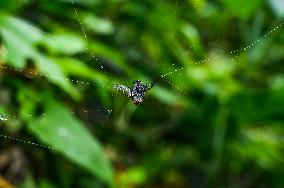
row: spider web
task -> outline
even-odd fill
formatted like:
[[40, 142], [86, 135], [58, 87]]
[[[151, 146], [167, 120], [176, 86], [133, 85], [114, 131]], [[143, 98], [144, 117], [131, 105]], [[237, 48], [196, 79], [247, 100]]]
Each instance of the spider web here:
[[[184, 95], [190, 95], [190, 92], [186, 91], [180, 86], [176, 85], [169, 80], [169, 77], [173, 75], [173, 77], [177, 78], [182, 76], [185, 68], [181, 65], [177, 66], [175, 62], [166, 68], [166, 64], [164, 61], [163, 65], [164, 69], [163, 68], [164, 73], [158, 75], [159, 83], [166, 87], [170, 87], [178, 91]], [[112, 77], [104, 67], [99, 59], [93, 53], [87, 46], [86, 51], [91, 58], [92, 64], [97, 63], [102, 72], [107, 76], [111, 84], [109, 85], [100, 84], [92, 82], [66, 78], [75, 84], [79, 84], [87, 85], [91, 87], [96, 86], [104, 88], [110, 89], [114, 83], [116, 83]], [[252, 48], [260, 43], [264, 39], [271, 36], [272, 33], [280, 29], [283, 25], [283, 22], [270, 30], [261, 37], [246, 46], [242, 48], [229, 51], [225, 53], [233, 55], [232, 58], [233, 62], [238, 56], [238, 53], [246, 51]], [[81, 31], [82, 36], [84, 37], [87, 42], [90, 40], [86, 31], [84, 25], [81, 20], [80, 15], [76, 7], [76, 3], [72, 0], [69, 0], [72, 5], [73, 11]], [[11, 70], [19, 72], [25, 72], [34, 76], [35, 80], [38, 77], [53, 77], [51, 75], [43, 74], [31, 71], [20, 69], [13, 68], [6, 66], [1, 65], [1, 69], [7, 70]], [[217, 55], [211, 59], [212, 58], [207, 58], [202, 60], [193, 62], [198, 65], [208, 63], [222, 57]], [[184, 50], [183, 56], [187, 56], [188, 54], [193, 53], [198, 50], [194, 45], [190, 45], [192, 46]], [[44, 34], [57, 40], [59, 40], [56, 36], [47, 32], [43, 31], [39, 28], [35, 26], [31, 25], [35, 30], [39, 31]], [[96, 109], [97, 112], [103, 111], [110, 115], [114, 111], [110, 108], [103, 108], [101, 107]], [[2, 115], [2, 118], [0, 120], [5, 121], [9, 120], [13, 118], [17, 118], [17, 115]], [[171, 42], [177, 39], [176, 33], [169, 33], [170, 37], [169, 44], [170, 49], [171, 47]], [[216, 39], [215, 41], [206, 43], [209, 48], [213, 46], [218, 42], [225, 37], [223, 34], [223, 38]], [[177, 14], [176, 8], [177, 10], [178, 1], [175, 4], [175, 10], [174, 14]], [[64, 79], [57, 76], [53, 76], [56, 79]], [[32, 117], [34, 115], [27, 114], [28, 117]], [[130, 84], [134, 80], [128, 80]], [[77, 112], [71, 111], [74, 115]], [[202, 48], [205, 45], [200, 44]], [[40, 116], [45, 116], [45, 114], [41, 114]], [[13, 138], [8, 136], [4, 138]], [[164, 82], [167, 85], [163, 85]], [[84, 112], [87, 113], [86, 109]], [[194, 90], [192, 88], [191, 92]], [[113, 93], [111, 95], [113, 98]]]
[[[162, 63], [163, 69], [163, 73], [159, 74], [156, 74], [155, 70], [147, 74], [154, 79], [159, 79], [159, 87], [166, 88], [170, 90], [174, 90], [183, 95], [187, 96], [191, 94], [194, 89], [189, 89], [186, 87], [172, 83], [171, 76], [175, 78], [175, 79], [179, 78], [182, 80], [184, 79], [186, 68], [183, 64], [177, 61], [171, 62], [172, 63], [167, 62]], [[99, 68], [102, 73], [107, 77], [109, 84], [100, 84], [89, 81], [82, 80], [78, 80], [73, 78], [68, 78], [68, 80], [75, 84], [82, 85], [86, 85], [92, 87], [96, 87], [96, 89], [102, 88], [106, 88], [111, 90], [114, 83], [117, 83], [122, 80], [115, 81], [116, 79], [109, 72], [99, 58], [95, 56], [91, 49], [86, 46], [86, 51], [91, 59], [91, 65], [97, 64]], [[228, 50], [224, 50], [226, 54], [230, 54], [232, 58], [232, 63], [237, 63], [235, 60], [241, 52], [245, 52], [253, 48], [261, 43], [265, 39], [271, 37], [273, 33], [283, 28], [283, 23], [282, 23], [275, 26], [259, 38], [250, 43], [246, 46], [238, 49]], [[77, 25], [80, 29], [83, 37], [87, 42], [91, 41], [89, 35], [85, 28], [86, 28], [81, 20], [80, 13], [76, 7], [76, 2], [70, 0], [71, 5], [75, 16], [77, 21]], [[106, 116], [107, 118], [101, 118], [104, 119], [110, 119], [113, 110], [111, 105], [106, 107], [102, 104], [98, 104], [96, 109], [91, 109], [92, 111], [96, 111], [97, 116]], [[19, 72], [26, 72], [34, 76], [33, 78], [36, 79], [39, 77], [52, 77], [52, 75], [42, 74], [36, 72], [13, 68], [1, 64], [0, 68], [4, 70], [11, 70]], [[49, 149], [54, 149], [51, 147], [39, 144], [35, 142], [0, 134], [2, 138], [14, 141], [21, 142], [32, 145], [36, 147], [43, 147]], [[201, 58], [201, 60], [195, 60], [191, 62], [191, 64], [202, 65], [208, 63], [212, 63], [212, 61], [223, 58], [223, 55], [217, 53], [211, 58]], [[200, 47], [196, 47], [192, 45], [183, 49], [183, 56], [180, 58], [186, 58], [190, 54], [194, 54], [195, 51], [199, 50]], [[213, 42], [207, 41], [206, 45], [199, 44], [200, 46], [206, 49], [210, 49], [208, 48], [214, 46], [218, 43], [217, 42], [223, 40], [220, 38], [213, 41]], [[174, 48], [172, 44], [178, 37], [175, 33], [167, 33], [170, 37], [169, 44], [169, 50]], [[3, 115], [0, 119], [3, 122], [8, 121], [14, 118], [17, 118], [17, 115], [8, 115]], [[55, 35], [43, 31], [39, 27], [32, 26], [37, 30], [43, 33], [45, 35], [57, 39]], [[125, 83], [131, 84], [136, 77], [134, 75], [133, 78], [125, 80], [124, 84]], [[179, 2], [175, 2], [175, 10], [177, 7]], [[63, 79], [55, 75], [54, 76], [55, 79]], [[30, 117], [34, 115], [27, 114], [26, 117]], [[71, 111], [72, 114], [76, 114], [77, 112]], [[109, 95], [113, 98], [113, 92]], [[43, 117], [46, 115], [44, 114], [38, 115]], [[84, 112], [85, 113], [89, 112], [86, 109]], [[177, 14], [177, 11], [174, 12]], [[137, 77], [141, 77], [140, 75]], [[101, 114], [98, 112], [102, 112]]]

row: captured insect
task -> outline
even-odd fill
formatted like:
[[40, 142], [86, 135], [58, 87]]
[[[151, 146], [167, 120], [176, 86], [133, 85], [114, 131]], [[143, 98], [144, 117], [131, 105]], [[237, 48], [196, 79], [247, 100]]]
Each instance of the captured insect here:
[[156, 82], [157, 81], [154, 81], [150, 84], [148, 84], [148, 83], [144, 85], [140, 80], [136, 80], [133, 82], [133, 86], [132, 89], [128, 87], [123, 85], [117, 84], [114, 85], [114, 89], [121, 92], [127, 96], [127, 97], [131, 97], [132, 100], [135, 105], [137, 105], [137, 106], [142, 104], [145, 98], [145, 93], [149, 90], [155, 86]]

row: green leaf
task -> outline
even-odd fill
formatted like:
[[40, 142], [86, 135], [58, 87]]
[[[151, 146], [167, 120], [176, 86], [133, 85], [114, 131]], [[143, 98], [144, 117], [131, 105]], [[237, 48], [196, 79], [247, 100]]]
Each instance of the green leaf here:
[[163, 102], [169, 105], [178, 106], [184, 106], [188, 105], [185, 103], [187, 103], [186, 99], [182, 97], [177, 95], [173, 92], [164, 88], [160, 87], [155, 87], [155, 90], [152, 91], [152, 94], [158, 99], [162, 102]]
[[133, 167], [129, 169], [124, 173], [120, 176], [121, 180], [120, 180], [122, 185], [139, 185], [144, 184], [147, 179], [147, 173], [146, 173], [144, 168], [139, 166], [137, 167]]
[[48, 48], [48, 50], [55, 54], [61, 54], [72, 55], [79, 52], [86, 50], [86, 44], [84, 40], [79, 36], [71, 34], [63, 34], [59, 35], [56, 35], [48, 36], [44, 38], [42, 43]]
[[35, 42], [40, 41], [38, 40], [42, 37], [40, 32], [38, 31], [32, 26], [28, 24], [21, 20], [12, 17], [7, 15], [0, 15], [0, 32], [3, 38], [4, 43], [7, 49], [7, 61], [13, 65], [14, 66], [19, 68], [23, 68], [25, 65], [27, 59], [30, 58], [36, 54], [36, 52], [34, 48]]
[[280, 138], [282, 133], [279, 129], [275, 129], [271, 128], [269, 130], [266, 126], [261, 128], [249, 128], [242, 130], [242, 142], [238, 142], [233, 144], [233, 148], [237, 151], [242, 158], [247, 158], [255, 160], [258, 164], [264, 168], [270, 169], [277, 165], [283, 165], [284, 163], [281, 151], [283, 150], [283, 142]]
[[27, 59], [33, 60], [40, 72], [47, 76], [47, 79], [53, 83], [57, 84], [59, 86], [66, 92], [76, 100], [79, 100], [81, 96], [78, 92], [67, 79], [67, 77], [62, 70], [61, 67], [49, 58], [40, 53], [35, 47], [36, 42], [39, 42], [43, 38], [39, 30], [23, 21], [19, 20], [7, 15], [0, 15], [0, 32], [3, 36], [4, 43], [7, 49], [7, 61], [14, 66], [19, 68], [23, 68], [25, 66]]
[[92, 14], [88, 14], [84, 17], [83, 22], [84, 24], [94, 32], [96, 33], [110, 35], [108, 34], [113, 34], [114, 30], [114, 26], [113, 26], [112, 22], [104, 18], [97, 17]]
[[108, 60], [112, 65], [118, 69], [121, 69], [126, 72], [130, 75], [133, 74], [133, 70], [131, 68], [127, 63], [124, 56], [123, 55], [120, 51], [114, 48], [103, 43], [97, 42], [92, 42], [89, 47], [94, 54], [95, 55], [102, 57]]
[[269, 1], [272, 8], [277, 15], [278, 17], [283, 18], [284, 16], [284, 1], [282, 0], [271, 0]]
[[83, 167], [93, 174], [110, 184], [112, 184], [112, 172], [110, 164], [103, 151], [100, 144], [84, 126], [83, 123], [73, 116], [68, 110], [68, 109], [59, 103], [51, 99], [46, 101], [46, 109], [45, 113], [46, 115], [34, 121], [31, 121], [28, 125], [29, 130], [37, 136], [41, 140], [45, 143], [53, 147], [58, 152], [62, 153], [65, 157]]
[[71, 58], [57, 58], [53, 60], [61, 66], [64, 71], [71, 75], [77, 76], [79, 77], [88, 79], [93, 80], [100, 81], [101, 83], [105, 83], [107, 80], [108, 79], [106, 75], [100, 71], [94, 70], [90, 67], [89, 67], [84, 63], [78, 60]]
[[246, 19], [252, 15], [252, 14], [256, 9], [258, 7], [263, 3], [263, 0], [228, 0], [223, 0], [224, 4], [237, 16], [243, 19]]
[[26, 20], [25, 20], [11, 16], [7, 14], [0, 14], [0, 22], [2, 26], [10, 30], [14, 33], [16, 34], [16, 36], [22, 39], [26, 42], [32, 44], [33, 44], [41, 40], [43, 36], [42, 32], [35, 26], [30, 23]]
[[51, 59], [44, 56], [38, 55], [35, 58], [37, 67], [40, 71], [42, 73], [45, 75], [47, 75], [47, 79], [53, 83], [57, 84], [59, 86], [66, 92], [72, 96], [74, 100], [79, 100], [81, 97], [80, 93], [77, 91], [67, 78], [66, 74], [64, 73], [62, 69], [56, 62]]
[[54, 188], [56, 187], [49, 182], [45, 180], [41, 180], [40, 183], [39, 188]]
[[22, 7], [26, 5], [29, 1], [17, 0], [12, 0], [14, 1], [8, 0], [1, 0], [0, 3], [0, 12], [2, 12], [2, 10], [7, 11], [7, 10], [12, 12], [22, 8]]
[[182, 26], [181, 31], [185, 37], [185, 38], [188, 42], [190, 44], [196, 49], [196, 48], [200, 48], [200, 36], [198, 30], [193, 25], [189, 24], [188, 25], [187, 23]]

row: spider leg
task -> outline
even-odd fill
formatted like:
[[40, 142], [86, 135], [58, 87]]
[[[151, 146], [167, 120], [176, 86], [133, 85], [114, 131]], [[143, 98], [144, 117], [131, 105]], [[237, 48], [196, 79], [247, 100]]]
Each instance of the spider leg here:
[[151, 81], [151, 84], [146, 84], [147, 90], [149, 90], [155, 86], [157, 82], [155, 79], [152, 83]]
[[127, 96], [127, 97], [131, 97], [131, 89], [128, 87], [123, 85], [117, 84], [114, 85], [114, 89], [116, 89], [116, 90], [121, 92]]

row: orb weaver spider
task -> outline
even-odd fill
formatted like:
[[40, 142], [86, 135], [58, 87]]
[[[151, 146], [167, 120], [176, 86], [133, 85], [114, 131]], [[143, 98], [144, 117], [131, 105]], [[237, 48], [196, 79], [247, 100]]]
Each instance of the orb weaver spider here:
[[135, 80], [133, 83], [133, 87], [131, 88], [128, 87], [123, 85], [117, 84], [114, 85], [114, 89], [121, 92], [127, 96], [127, 97], [131, 97], [132, 100], [134, 104], [138, 106], [142, 104], [145, 98], [145, 93], [149, 90], [155, 86], [156, 82], [157, 81], [154, 81], [150, 84], [148, 84], [148, 83], [144, 85], [140, 80]]

